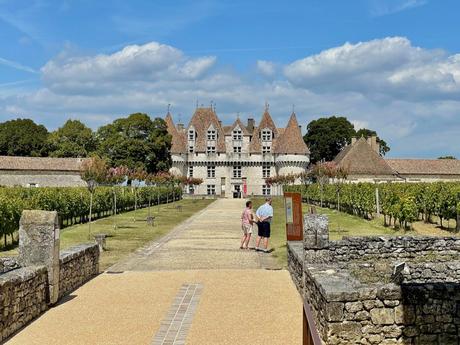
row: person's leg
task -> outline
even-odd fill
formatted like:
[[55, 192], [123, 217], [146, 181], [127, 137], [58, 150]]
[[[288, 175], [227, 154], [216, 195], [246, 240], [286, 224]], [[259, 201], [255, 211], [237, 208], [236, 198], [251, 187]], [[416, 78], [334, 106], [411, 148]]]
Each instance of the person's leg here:
[[244, 245], [246, 241], [247, 235], [245, 234], [244, 233], [241, 239], [240, 249], [243, 249], [244, 247]]
[[251, 233], [248, 233], [248, 235], [246, 237], [245, 249], [248, 249], [249, 248], [249, 244], [251, 237]]
[[271, 230], [270, 223], [268, 222], [265, 223], [264, 232], [264, 250], [267, 251], [268, 251], [268, 244]]
[[269, 239], [268, 237], [264, 237], [264, 248], [266, 252], [268, 249], [268, 245]]
[[260, 246], [260, 242], [263, 234], [263, 227], [262, 222], [258, 222], [257, 224], [258, 230], [258, 237], [257, 235], [256, 245], [255, 249], [258, 250]]

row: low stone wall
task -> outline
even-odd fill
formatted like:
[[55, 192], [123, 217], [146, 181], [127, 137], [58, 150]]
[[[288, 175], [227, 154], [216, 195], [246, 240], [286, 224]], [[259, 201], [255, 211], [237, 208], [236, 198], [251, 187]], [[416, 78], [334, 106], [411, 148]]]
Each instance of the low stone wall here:
[[20, 267], [17, 258], [13, 257], [1, 257], [0, 260], [0, 274], [2, 274], [18, 268]]
[[60, 267], [59, 290], [59, 298], [74, 290], [99, 273], [99, 250], [97, 244], [84, 244], [69, 248], [69, 249], [60, 253]]
[[[17, 268], [17, 260], [13, 258], [2, 258], [3, 267], [14, 267], [14, 269], [0, 275], [0, 343], [9, 336], [45, 311], [50, 306], [49, 287], [49, 278], [47, 266], [30, 266]], [[99, 250], [97, 244], [86, 244], [72, 247], [60, 253], [59, 286], [59, 298], [74, 290], [99, 273]]]
[[48, 274], [45, 266], [30, 266], [28, 267], [16, 269], [0, 275], [0, 304], [1, 308], [0, 317], [0, 342], [38, 316], [48, 308]]
[[426, 344], [441, 345], [460, 344], [460, 239], [453, 237], [349, 237], [339, 241], [329, 241], [327, 217], [315, 215], [306, 215], [304, 223], [304, 242], [288, 243], [288, 264], [293, 280], [306, 302], [310, 304], [318, 331], [325, 345], [380, 344]]
[[303, 266], [304, 262], [303, 245], [301, 242], [287, 242], [287, 249], [288, 269], [295, 284], [298, 290], [301, 295], [303, 293], [304, 285], [303, 270], [304, 272]]

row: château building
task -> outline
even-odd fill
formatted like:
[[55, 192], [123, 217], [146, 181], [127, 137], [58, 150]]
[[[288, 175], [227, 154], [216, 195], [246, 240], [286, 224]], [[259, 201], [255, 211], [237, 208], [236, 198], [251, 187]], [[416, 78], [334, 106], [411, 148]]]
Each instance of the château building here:
[[254, 119], [248, 118], [246, 126], [238, 117], [232, 125], [223, 126], [213, 107], [201, 107], [196, 109], [187, 127], [181, 124], [175, 125], [169, 111], [165, 119], [169, 132], [172, 137], [172, 164], [171, 173], [177, 175], [203, 179], [203, 184], [196, 186], [187, 186], [186, 193], [200, 195], [215, 195], [223, 197], [229, 197], [257, 195], [277, 195], [280, 191], [265, 183], [266, 178], [278, 175], [296, 174], [305, 172], [310, 160], [309, 150], [302, 137], [300, 128], [294, 111], [291, 115], [286, 128], [277, 128], [266, 106], [265, 110], [257, 127]]

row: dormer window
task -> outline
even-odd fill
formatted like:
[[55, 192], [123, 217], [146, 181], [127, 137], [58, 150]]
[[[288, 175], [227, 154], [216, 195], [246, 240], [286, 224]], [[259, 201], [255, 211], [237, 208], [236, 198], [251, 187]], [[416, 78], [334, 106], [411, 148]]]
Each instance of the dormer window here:
[[212, 126], [208, 129], [207, 134], [207, 140], [212, 141], [216, 140], [216, 131]]
[[238, 127], [233, 130], [233, 140], [242, 140], [242, 132], [240, 128]]
[[271, 141], [272, 139], [272, 131], [269, 129], [263, 129], [262, 131], [261, 138], [262, 136], [262, 141]]
[[195, 141], [195, 133], [194, 129], [190, 129], [188, 132], [188, 140], [191, 141]]

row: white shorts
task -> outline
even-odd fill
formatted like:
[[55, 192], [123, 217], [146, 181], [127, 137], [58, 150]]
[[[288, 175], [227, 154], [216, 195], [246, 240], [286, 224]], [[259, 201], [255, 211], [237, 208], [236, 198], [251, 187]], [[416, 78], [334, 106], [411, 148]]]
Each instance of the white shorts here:
[[252, 228], [253, 228], [251, 224], [247, 224], [243, 223], [242, 226], [242, 230], [244, 234], [244, 235], [251, 234], [252, 234]]

